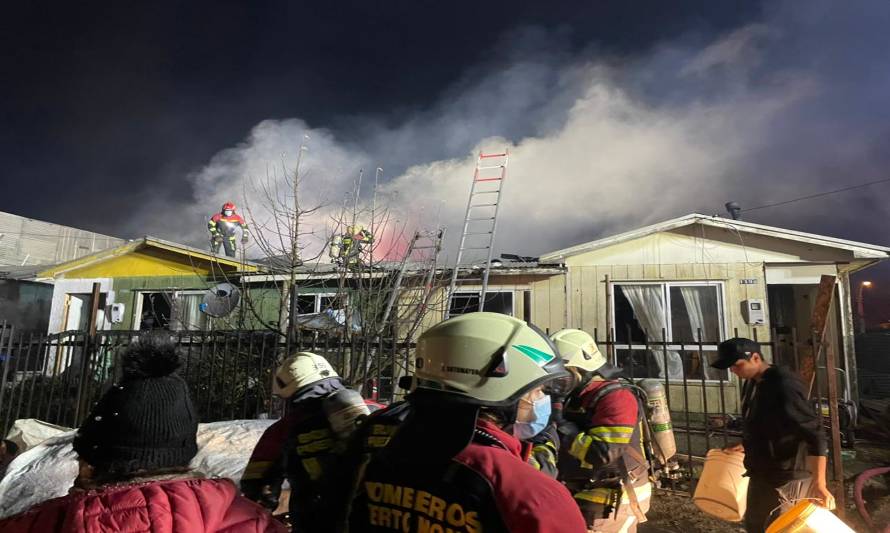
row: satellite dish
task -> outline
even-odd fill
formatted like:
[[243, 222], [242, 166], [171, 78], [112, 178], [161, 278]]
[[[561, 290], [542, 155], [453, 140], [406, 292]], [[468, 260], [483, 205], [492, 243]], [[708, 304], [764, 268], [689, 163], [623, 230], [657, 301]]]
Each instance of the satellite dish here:
[[231, 313], [237, 306], [240, 300], [240, 290], [235, 286], [229, 283], [221, 283], [206, 292], [199, 307], [201, 312], [212, 317], [223, 317]]

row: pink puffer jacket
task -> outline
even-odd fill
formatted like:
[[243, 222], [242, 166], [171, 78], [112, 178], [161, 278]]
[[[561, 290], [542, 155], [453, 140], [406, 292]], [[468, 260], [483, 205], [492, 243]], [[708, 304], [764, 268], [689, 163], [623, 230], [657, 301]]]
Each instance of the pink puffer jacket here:
[[193, 478], [110, 486], [95, 490], [76, 493], [44, 502], [25, 512], [0, 521], [0, 531], [7, 533], [65, 532], [80, 533], [133, 533], [140, 532], [163, 533], [201, 532], [228, 533], [286, 533], [289, 529], [273, 519], [266, 510], [241, 496], [231, 480]]

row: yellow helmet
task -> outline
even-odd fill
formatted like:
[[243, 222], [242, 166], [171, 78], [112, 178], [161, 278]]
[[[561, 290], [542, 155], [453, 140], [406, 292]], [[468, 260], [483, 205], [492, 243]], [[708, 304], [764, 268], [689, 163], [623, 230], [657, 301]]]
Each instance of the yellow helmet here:
[[416, 353], [415, 389], [426, 389], [448, 394], [467, 403], [489, 406], [508, 406], [514, 403], [529, 390], [552, 380], [568, 376], [555, 345], [538, 329], [519, 319], [498, 313], [475, 312], [448, 319], [432, 327], [419, 337]]
[[562, 357], [566, 367], [575, 367], [585, 371], [592, 372], [599, 370], [607, 364], [607, 359], [600, 351], [591, 335], [579, 329], [563, 329], [551, 335], [551, 339], [557, 347]]
[[324, 357], [308, 352], [299, 352], [286, 358], [276, 370], [273, 382], [273, 394], [283, 398], [289, 398], [304, 387], [326, 378], [339, 377], [336, 371]]

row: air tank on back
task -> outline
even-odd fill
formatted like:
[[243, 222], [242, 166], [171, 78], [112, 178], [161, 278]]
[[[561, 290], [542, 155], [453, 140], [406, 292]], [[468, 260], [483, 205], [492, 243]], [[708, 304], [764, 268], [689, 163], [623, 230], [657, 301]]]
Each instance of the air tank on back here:
[[667, 472], [674, 470], [679, 466], [673, 459], [677, 451], [676, 443], [671, 421], [669, 408], [663, 384], [657, 379], [644, 379], [638, 384], [646, 393], [648, 400], [648, 409], [649, 423], [653, 434], [655, 458], [660, 468]]

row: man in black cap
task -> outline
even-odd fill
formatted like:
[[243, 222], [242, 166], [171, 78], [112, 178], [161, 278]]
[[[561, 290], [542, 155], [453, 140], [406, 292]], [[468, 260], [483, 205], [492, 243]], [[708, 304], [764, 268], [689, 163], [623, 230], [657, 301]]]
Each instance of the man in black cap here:
[[733, 338], [721, 343], [718, 348], [718, 358], [711, 366], [718, 369], [728, 369], [745, 381], [743, 388], [743, 441], [729, 449], [746, 453], [744, 463], [750, 478], [744, 526], [749, 533], [762, 532], [779, 513], [777, 509], [786, 501], [807, 497], [806, 491], [823, 506], [833, 509], [834, 499], [826, 484], [826, 443], [820, 419], [811, 403], [807, 399], [806, 389], [800, 377], [788, 369], [772, 365], [765, 361], [759, 343], [745, 338]]

